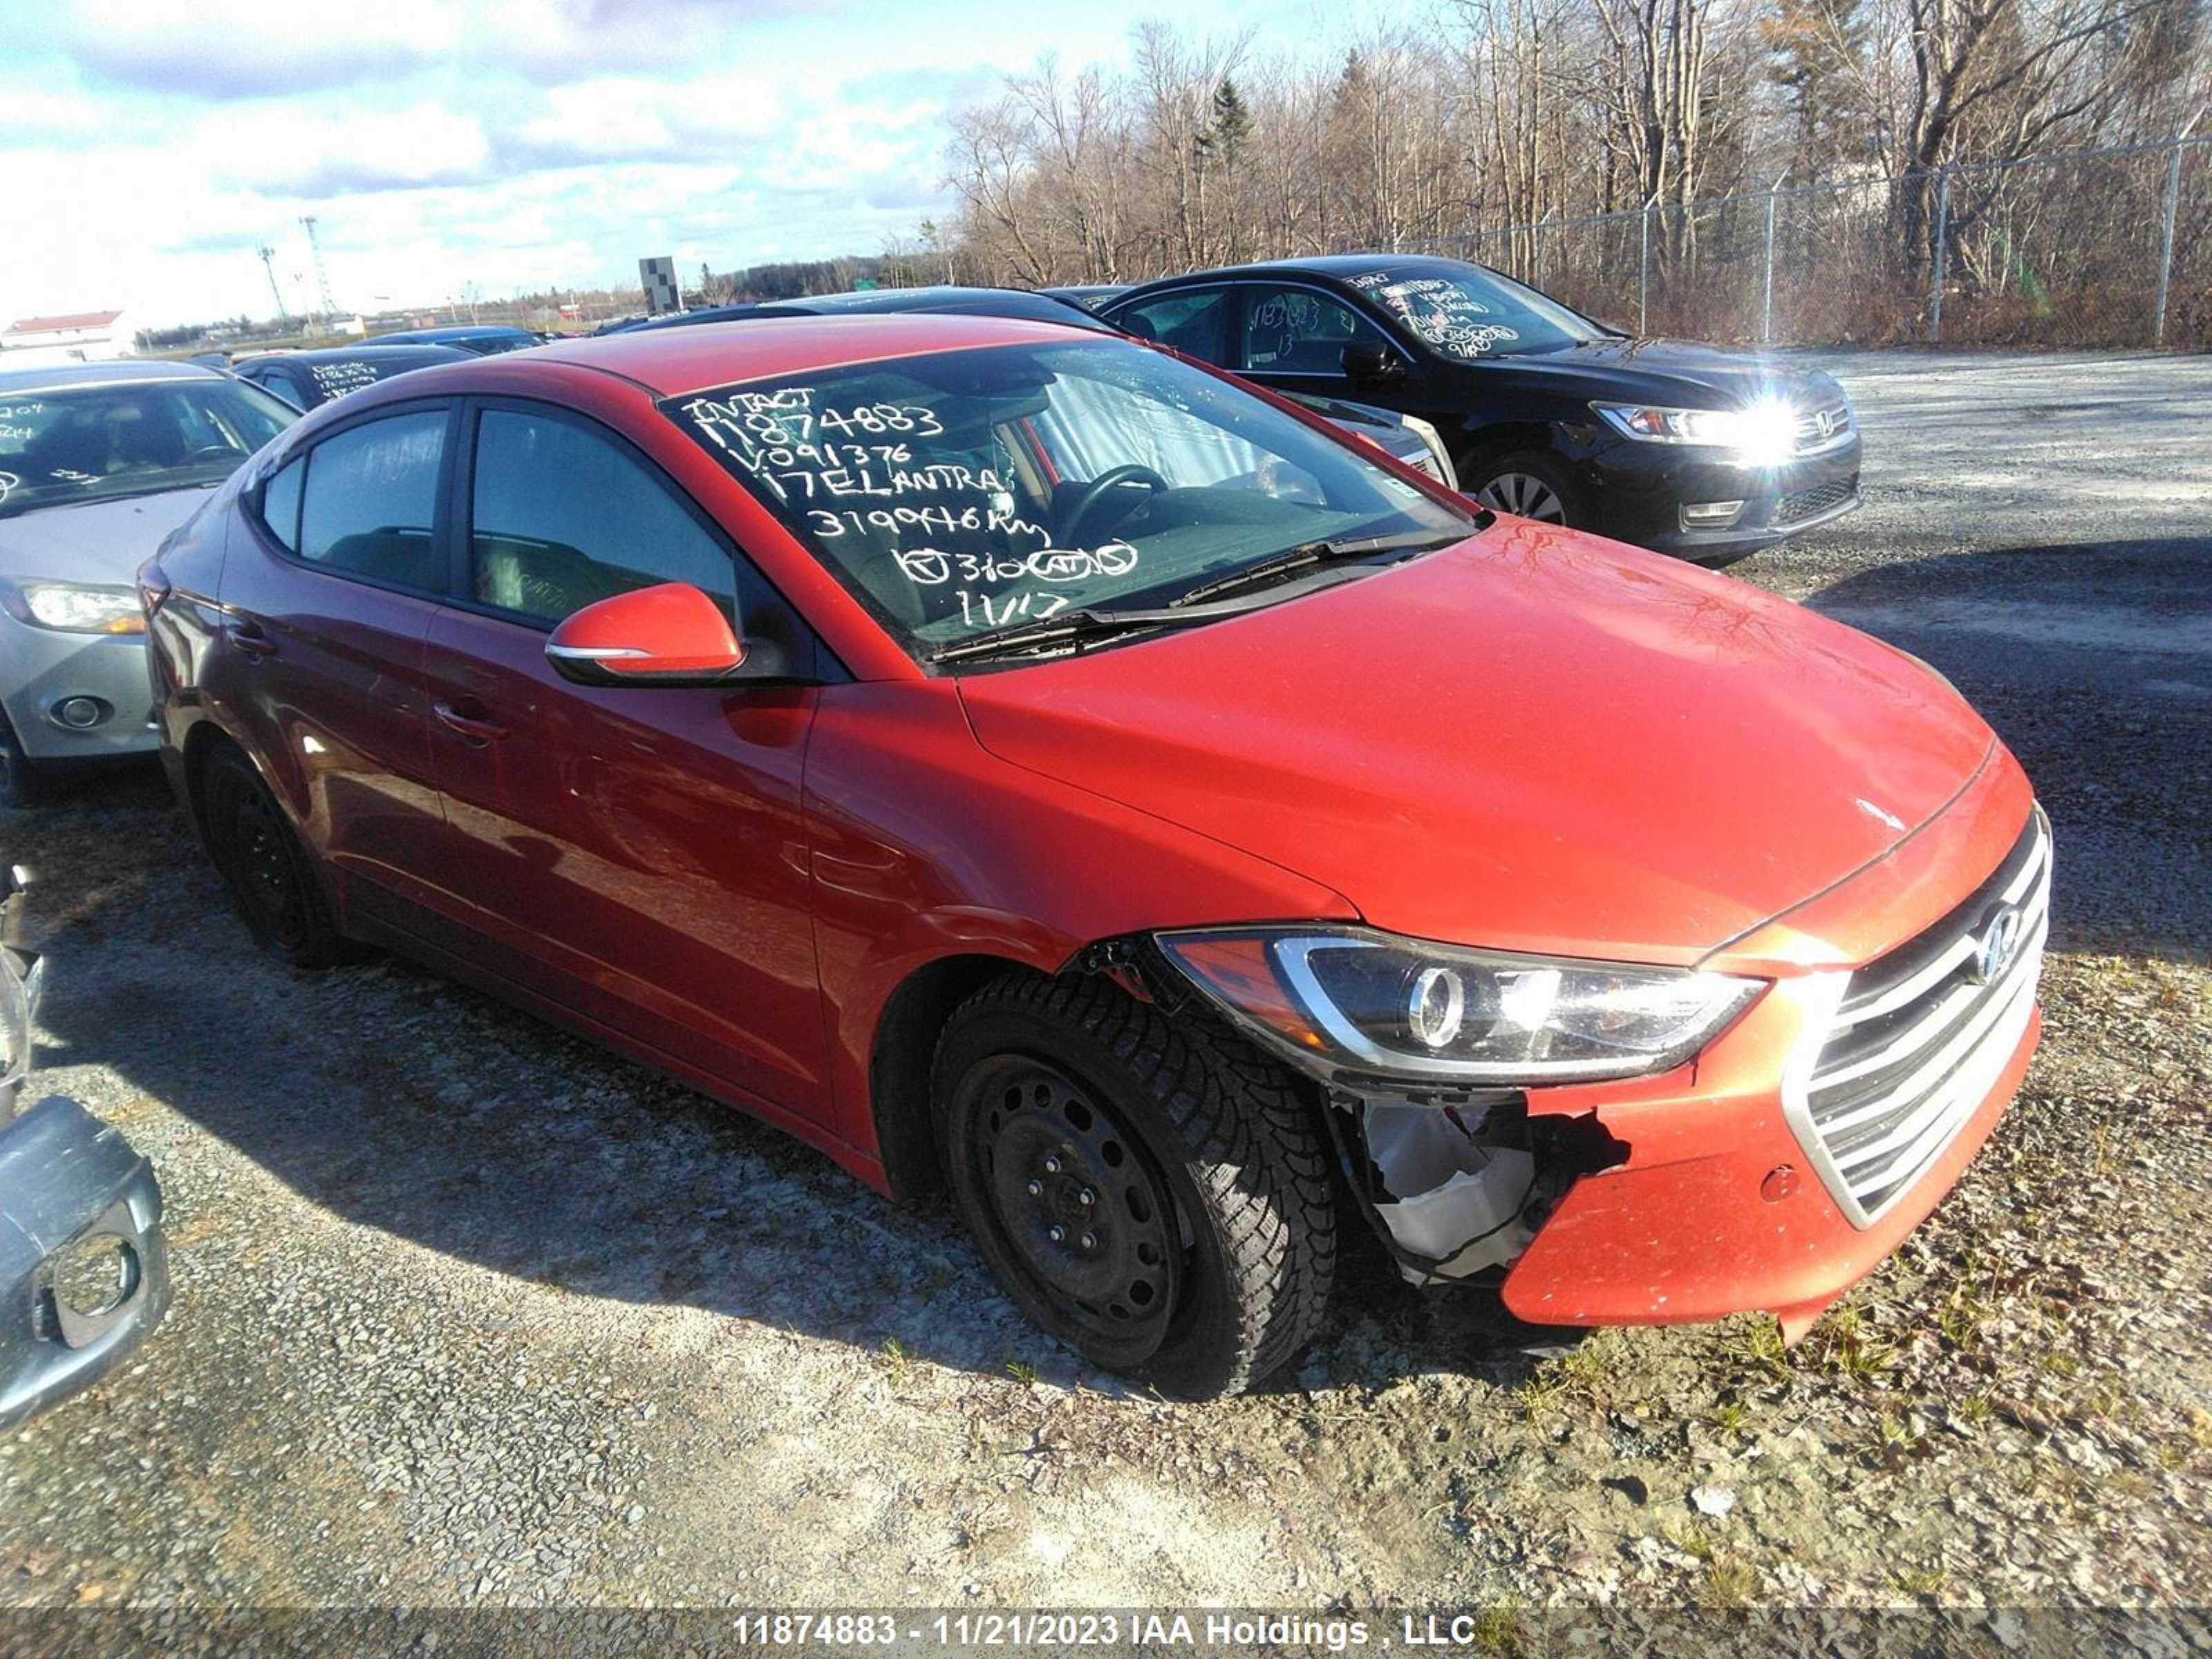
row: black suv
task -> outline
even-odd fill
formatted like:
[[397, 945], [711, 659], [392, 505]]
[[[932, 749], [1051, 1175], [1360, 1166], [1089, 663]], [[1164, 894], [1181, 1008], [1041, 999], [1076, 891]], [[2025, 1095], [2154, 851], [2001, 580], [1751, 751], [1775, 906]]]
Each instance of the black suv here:
[[1443, 434], [1464, 491], [1498, 510], [1586, 529], [1704, 563], [1723, 565], [1856, 507], [1861, 444], [1843, 389], [1828, 375], [1692, 343], [1630, 337], [1484, 267], [1442, 258], [1365, 254], [1267, 263], [1180, 276], [1135, 288], [1099, 307], [1107, 320], [1278, 390], [1349, 398], [1421, 417]]

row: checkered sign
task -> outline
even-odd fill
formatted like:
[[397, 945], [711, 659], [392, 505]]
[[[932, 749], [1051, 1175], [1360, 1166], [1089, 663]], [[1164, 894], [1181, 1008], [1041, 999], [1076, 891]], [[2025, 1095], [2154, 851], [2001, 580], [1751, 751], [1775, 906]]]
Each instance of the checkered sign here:
[[653, 315], [673, 313], [682, 308], [674, 263], [672, 256], [641, 258], [639, 266], [647, 312]]

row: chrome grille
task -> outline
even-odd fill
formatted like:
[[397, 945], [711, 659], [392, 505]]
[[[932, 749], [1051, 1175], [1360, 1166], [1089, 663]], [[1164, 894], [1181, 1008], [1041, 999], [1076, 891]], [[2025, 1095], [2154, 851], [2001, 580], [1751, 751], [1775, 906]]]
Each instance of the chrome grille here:
[[[1798, 1139], [1846, 1217], [1862, 1228], [1879, 1218], [1947, 1147], [1986, 1097], [2031, 1017], [2047, 930], [2051, 860], [2048, 823], [2039, 807], [2004, 862], [1973, 894], [1923, 933], [1844, 979], [1833, 1013], [1806, 1064], [1793, 1066], [1784, 1091], [1784, 1109]], [[2012, 953], [2001, 963], [1992, 960], [1994, 935], [2010, 927]]]
[[1855, 429], [1855, 419], [1848, 401], [1841, 401], [1802, 411], [1797, 417], [1794, 450], [1800, 455], [1816, 453], [1841, 445], [1850, 438]]

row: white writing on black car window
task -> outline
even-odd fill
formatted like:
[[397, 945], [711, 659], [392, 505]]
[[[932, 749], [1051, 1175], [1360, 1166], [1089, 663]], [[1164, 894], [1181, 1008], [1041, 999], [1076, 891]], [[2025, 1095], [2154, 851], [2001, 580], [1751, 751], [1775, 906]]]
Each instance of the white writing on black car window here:
[[319, 363], [310, 366], [311, 375], [319, 390], [333, 398], [375, 383], [378, 375], [370, 365], [356, 361]]
[[1485, 355], [1498, 343], [1519, 339], [1518, 331], [1504, 325], [1483, 320], [1491, 315], [1490, 308], [1453, 282], [1439, 278], [1374, 283], [1365, 277], [1353, 279], [1356, 285], [1372, 289], [1377, 299], [1405, 325], [1437, 349], [1463, 357]]

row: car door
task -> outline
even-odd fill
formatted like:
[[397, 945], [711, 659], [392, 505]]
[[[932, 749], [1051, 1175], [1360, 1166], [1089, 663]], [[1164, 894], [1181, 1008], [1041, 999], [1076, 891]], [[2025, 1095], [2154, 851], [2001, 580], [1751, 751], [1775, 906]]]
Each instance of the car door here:
[[435, 890], [426, 878], [446, 857], [446, 827], [429, 757], [422, 653], [432, 620], [447, 597], [451, 561], [444, 545], [453, 406], [428, 401], [332, 428], [253, 489], [228, 548], [218, 593], [222, 629], [207, 678], [211, 702], [244, 737], [318, 851], [339, 877], [347, 908], [403, 921]]
[[796, 621], [718, 528], [641, 454], [604, 426], [542, 404], [486, 400], [470, 408], [466, 465], [454, 484], [461, 599], [433, 623], [427, 659], [436, 769], [456, 843], [450, 894], [482, 938], [481, 957], [507, 979], [769, 1104], [822, 1121], [830, 1115], [800, 794], [802, 764], [817, 695], [811, 686], [755, 684], [729, 690], [582, 688], [559, 678], [544, 655], [549, 629], [582, 605], [636, 586], [686, 580], [734, 606], [747, 637], [787, 633]]
[[1242, 307], [1236, 318], [1237, 345], [1228, 366], [1249, 380], [1274, 390], [1398, 406], [1371, 382], [1357, 381], [1344, 370], [1343, 354], [1349, 348], [1382, 348], [1406, 365], [1406, 354], [1381, 328], [1344, 300], [1320, 288], [1304, 284], [1255, 283], [1243, 285]]

